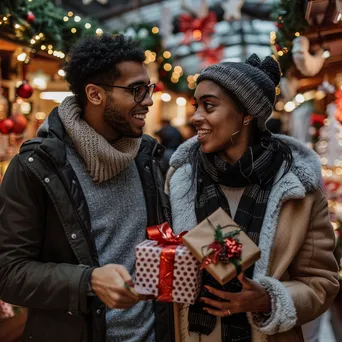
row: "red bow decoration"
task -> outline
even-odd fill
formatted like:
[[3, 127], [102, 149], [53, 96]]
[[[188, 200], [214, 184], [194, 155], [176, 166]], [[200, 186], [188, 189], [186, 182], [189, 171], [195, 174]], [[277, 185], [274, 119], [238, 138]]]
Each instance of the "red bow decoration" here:
[[204, 68], [209, 65], [216, 64], [217, 64], [223, 59], [224, 51], [224, 46], [220, 46], [214, 49], [207, 48], [197, 53], [197, 55], [201, 60], [202, 58], [202, 68]]
[[166, 222], [159, 225], [153, 226], [147, 228], [147, 234], [149, 239], [152, 240], [157, 241], [159, 245], [164, 246], [161, 253], [160, 258], [160, 263], [158, 291], [158, 295], [157, 300], [164, 301], [172, 302], [173, 279], [174, 265], [175, 253], [178, 246], [183, 244], [182, 242], [182, 238], [187, 232], [183, 232], [176, 236], [167, 222]]
[[213, 242], [207, 246], [202, 247], [204, 248], [208, 248], [209, 254], [205, 256], [203, 260], [201, 266], [201, 270], [210, 264], [217, 264], [218, 262], [227, 263], [231, 262], [238, 268], [240, 268], [239, 262], [240, 260], [242, 249], [242, 245], [237, 239], [233, 238], [240, 233], [240, 229], [235, 230], [225, 234], [222, 233], [222, 228], [219, 224], [215, 229], [214, 238], [214, 242]]
[[217, 23], [217, 19], [216, 14], [211, 10], [205, 17], [199, 18], [195, 18], [187, 14], [183, 14], [179, 16], [180, 33], [182, 31], [185, 35], [183, 43], [188, 45], [194, 40], [208, 42], [210, 38], [214, 31], [215, 24]]

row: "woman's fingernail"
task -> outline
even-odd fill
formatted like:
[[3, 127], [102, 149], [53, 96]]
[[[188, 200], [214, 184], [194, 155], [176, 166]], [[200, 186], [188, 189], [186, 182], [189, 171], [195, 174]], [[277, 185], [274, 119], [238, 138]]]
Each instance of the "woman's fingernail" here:
[[211, 288], [207, 286], [205, 286], [206, 289], [210, 292], [211, 292]]
[[208, 312], [208, 309], [207, 308], [203, 308], [204, 311], [207, 312]]
[[202, 302], [206, 302], [206, 299], [202, 298], [198, 299]]

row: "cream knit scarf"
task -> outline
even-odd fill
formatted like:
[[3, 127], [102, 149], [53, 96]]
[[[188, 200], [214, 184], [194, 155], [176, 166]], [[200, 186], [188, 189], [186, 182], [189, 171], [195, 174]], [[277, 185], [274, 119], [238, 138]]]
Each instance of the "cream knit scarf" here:
[[80, 117], [82, 111], [77, 102], [74, 96], [68, 96], [60, 105], [58, 111], [59, 116], [68, 134], [72, 140], [77, 151], [84, 161], [87, 169], [93, 181], [101, 183], [114, 177], [131, 164], [137, 155], [141, 142], [141, 138], [123, 138], [112, 144], [108, 143], [106, 139], [100, 135]]

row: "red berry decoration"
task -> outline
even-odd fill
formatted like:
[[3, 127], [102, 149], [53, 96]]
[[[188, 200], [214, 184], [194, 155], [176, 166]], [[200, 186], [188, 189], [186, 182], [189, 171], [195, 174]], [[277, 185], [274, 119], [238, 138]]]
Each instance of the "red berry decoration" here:
[[30, 11], [29, 11], [27, 15], [26, 20], [28, 23], [33, 23], [35, 21], [35, 17], [33, 13]]
[[33, 93], [33, 89], [30, 85], [25, 79], [22, 84], [18, 87], [16, 91], [17, 95], [25, 99], [30, 98]]
[[9, 118], [6, 118], [0, 121], [0, 133], [7, 135], [8, 134], [12, 132], [14, 126], [14, 122]]
[[11, 116], [10, 120], [11, 119], [13, 121], [14, 125], [12, 131], [12, 133], [19, 134], [23, 133], [25, 130], [27, 126], [27, 121], [26, 117], [22, 114], [18, 114]]
[[164, 90], [164, 86], [163, 82], [160, 81], [156, 83], [155, 88], [155, 92], [159, 92]]

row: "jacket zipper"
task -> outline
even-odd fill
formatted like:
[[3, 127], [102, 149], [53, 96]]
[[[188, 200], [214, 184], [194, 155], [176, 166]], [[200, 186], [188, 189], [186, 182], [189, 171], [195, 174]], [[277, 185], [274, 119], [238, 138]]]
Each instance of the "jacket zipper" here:
[[[91, 257], [92, 260], [95, 266], [97, 264], [93, 258], [93, 247], [91, 241], [92, 241], [90, 235], [81, 218], [76, 207], [75, 201], [74, 200], [71, 194], [66, 190], [66, 191], [71, 202], [75, 213], [78, 220], [86, 237], [86, 239]], [[54, 160], [47, 154], [43, 151], [39, 149], [38, 154], [41, 153], [49, 159], [53, 164], [58, 174], [64, 185], [65, 189], [66, 189], [67, 189], [67, 185], [64, 180], [64, 176], [61, 173]]]

